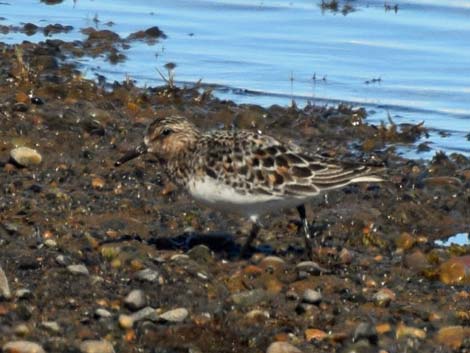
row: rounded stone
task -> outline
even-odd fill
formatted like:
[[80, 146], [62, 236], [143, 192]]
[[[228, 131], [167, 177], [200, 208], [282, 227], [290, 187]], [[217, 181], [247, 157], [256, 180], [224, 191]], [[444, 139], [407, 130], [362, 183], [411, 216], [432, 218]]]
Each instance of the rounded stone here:
[[112, 313], [107, 310], [102, 308], [98, 308], [97, 310], [96, 308], [95, 315], [96, 317], [105, 318], [107, 318], [112, 317]]
[[5, 344], [2, 349], [3, 349], [3, 353], [45, 353], [45, 350], [38, 344], [34, 342], [26, 341], [12, 341]]
[[142, 281], [152, 282], [156, 282], [158, 280], [159, 274], [157, 271], [147, 268], [136, 272], [136, 275], [135, 273], [136, 278]]
[[80, 345], [80, 352], [85, 353], [115, 353], [115, 351], [111, 343], [105, 340], [86, 340], [88, 341], [83, 341]]
[[373, 299], [377, 305], [381, 306], [385, 306], [389, 305], [390, 302], [396, 299], [396, 294], [391, 290], [387, 288], [382, 288], [373, 295]]
[[12, 297], [8, 281], [6, 275], [1, 267], [0, 268], [0, 298], [9, 299]]
[[298, 348], [287, 342], [274, 342], [267, 348], [266, 353], [302, 353], [302, 351], [298, 349]]
[[302, 297], [302, 301], [311, 304], [319, 304], [322, 299], [322, 294], [318, 291], [311, 289], [306, 289], [303, 294]]
[[25, 167], [36, 165], [40, 164], [42, 160], [42, 156], [34, 149], [26, 147], [18, 147], [10, 150], [10, 157], [18, 164]]
[[189, 314], [188, 310], [185, 308], [178, 308], [166, 312], [162, 314], [158, 317], [162, 320], [168, 322], [177, 323], [181, 322], [185, 320]]
[[125, 305], [132, 310], [137, 310], [142, 308], [146, 306], [147, 302], [145, 295], [143, 291], [139, 289], [134, 289], [128, 294], [124, 300]]
[[72, 273], [74, 274], [85, 275], [89, 275], [89, 272], [85, 265], [79, 264], [77, 265], [71, 265], [67, 266], [67, 270]]

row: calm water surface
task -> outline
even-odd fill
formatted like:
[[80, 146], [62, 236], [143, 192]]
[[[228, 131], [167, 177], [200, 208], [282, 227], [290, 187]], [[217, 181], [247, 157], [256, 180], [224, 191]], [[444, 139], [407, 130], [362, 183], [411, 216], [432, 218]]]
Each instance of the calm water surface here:
[[[127, 52], [128, 61], [113, 66], [100, 59], [82, 61], [84, 68], [90, 77], [97, 73], [122, 81], [127, 74], [143, 85], [157, 85], [162, 83], [156, 69], [168, 62], [176, 62], [176, 79], [181, 82], [194, 82], [201, 79], [206, 83], [222, 85], [217, 95], [240, 102], [265, 105], [290, 103], [293, 97], [299, 105], [310, 100], [319, 104], [335, 104], [342, 101], [364, 106], [369, 110], [371, 121], [378, 122], [391, 115], [397, 123], [423, 121], [433, 129], [430, 139], [433, 151], [416, 156], [427, 159], [440, 149], [470, 153], [470, 143], [466, 137], [470, 130], [470, 0], [421, 0], [388, 2], [392, 7], [397, 5], [398, 11], [385, 9], [383, 0], [350, 1], [356, 10], [346, 15], [321, 10], [318, 0], [269, 1], [237, 0], [202, 1], [166, 0], [158, 1], [132, 0], [67, 0], [58, 5], [46, 5], [36, 0], [1, 0], [0, 6], [1, 25], [14, 25], [29, 22], [42, 26], [57, 23], [74, 26], [75, 31], [54, 37], [68, 40], [83, 38], [79, 28], [91, 26], [115, 31], [124, 37], [133, 32], [158, 25], [169, 37], [153, 46], [134, 42]], [[29, 37], [19, 32], [0, 36], [2, 41], [12, 43], [24, 40], [37, 41], [44, 40], [42, 33]], [[107, 26], [108, 21], [115, 23], [112, 27]]]

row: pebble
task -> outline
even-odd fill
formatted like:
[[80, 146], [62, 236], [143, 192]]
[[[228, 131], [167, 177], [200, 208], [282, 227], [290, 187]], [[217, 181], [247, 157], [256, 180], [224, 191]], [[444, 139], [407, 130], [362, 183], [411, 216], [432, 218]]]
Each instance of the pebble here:
[[370, 323], [362, 322], [356, 328], [353, 337], [353, 342], [357, 342], [361, 340], [366, 340], [370, 343], [374, 345], [377, 344], [378, 340], [378, 336], [376, 328], [376, 326]]
[[112, 317], [112, 313], [109, 311], [103, 308], [98, 308], [97, 310], [96, 308], [95, 315], [96, 317], [105, 318], [107, 318]]
[[398, 339], [402, 337], [413, 337], [421, 339], [425, 339], [426, 337], [426, 331], [423, 330], [415, 327], [407, 326], [403, 324], [398, 324], [396, 330], [396, 338]]
[[159, 317], [155, 309], [151, 307], [146, 307], [130, 315], [127, 315], [123, 314], [119, 316], [119, 325], [123, 328], [132, 328], [132, 327], [136, 321], [137, 322], [143, 320], [158, 321]]
[[470, 284], [470, 255], [463, 256], [455, 256], [446, 261], [440, 265], [439, 270], [439, 275], [440, 281], [445, 284], [452, 285], [459, 285]]
[[62, 255], [58, 255], [55, 259], [58, 264], [62, 266], [66, 266], [70, 264], [71, 264], [71, 262], [70, 258], [67, 257], [61, 254]]
[[134, 321], [130, 315], [121, 314], [119, 317], [118, 322], [119, 322], [119, 326], [124, 329], [129, 329], [133, 327]]
[[179, 308], [171, 310], [165, 312], [159, 316], [159, 319], [165, 321], [165, 322], [176, 323], [182, 322], [188, 317], [189, 313], [187, 309], [185, 308]]
[[318, 275], [322, 273], [323, 272], [328, 272], [317, 263], [312, 261], [305, 261], [298, 263], [296, 266], [297, 271], [300, 272], [304, 272], [308, 273], [312, 275]]
[[0, 298], [9, 299], [12, 297], [8, 281], [6, 275], [1, 266], [0, 267]]
[[319, 304], [322, 299], [322, 294], [318, 291], [311, 289], [306, 289], [303, 294], [302, 297], [302, 301], [311, 304]]
[[138, 310], [146, 306], [147, 305], [147, 301], [145, 295], [143, 291], [139, 289], [134, 289], [128, 294], [124, 300], [125, 305], [130, 309], [133, 310]]
[[390, 302], [396, 299], [396, 294], [391, 290], [387, 288], [382, 288], [373, 295], [373, 300], [377, 305], [381, 306], [385, 306], [389, 305]]
[[273, 342], [275, 343], [271, 343], [269, 347], [267, 348], [266, 353], [302, 353], [302, 351], [298, 349], [298, 348], [287, 342]]
[[464, 340], [470, 338], [470, 328], [461, 326], [447, 326], [440, 328], [436, 335], [436, 340], [439, 344], [444, 345], [451, 348], [455, 350], [459, 349], [462, 345]]
[[419, 272], [424, 270], [430, 267], [430, 264], [426, 257], [426, 256], [421, 250], [417, 250], [412, 253], [407, 255], [404, 259], [404, 262], [405, 266], [409, 268]]
[[267, 293], [265, 290], [261, 289], [254, 289], [252, 290], [244, 291], [232, 294], [231, 296], [231, 300], [236, 304], [240, 306], [249, 306], [254, 305], [260, 302], [261, 302], [267, 298]]
[[184, 254], [176, 254], [172, 256], [171, 255], [170, 260], [173, 261], [177, 262], [180, 261], [186, 261], [190, 259], [190, 257], [188, 255]]
[[315, 341], [321, 341], [325, 339], [328, 335], [325, 331], [317, 329], [308, 329], [304, 331], [305, 338], [308, 342]]
[[101, 177], [93, 177], [91, 183], [93, 189], [103, 189], [106, 183], [105, 179]]
[[345, 265], [350, 264], [352, 264], [351, 263], [353, 259], [353, 254], [348, 249], [344, 248], [341, 248], [343, 249], [339, 252], [338, 257], [341, 263]]
[[147, 268], [136, 272], [136, 274], [135, 275], [137, 279], [144, 281], [150, 282], [154, 282], [158, 281], [159, 274], [157, 271]]
[[402, 232], [398, 238], [396, 238], [395, 243], [396, 248], [404, 251], [409, 249], [414, 245], [416, 241], [414, 237], [410, 234], [406, 232]]
[[10, 157], [18, 164], [25, 167], [36, 165], [40, 164], [42, 160], [42, 156], [35, 150], [27, 147], [18, 147], [10, 151]]
[[267, 256], [259, 263], [259, 267], [266, 271], [267, 270], [271, 272], [282, 271], [285, 269], [285, 262], [282, 258], [275, 256]]
[[77, 265], [71, 265], [67, 266], [67, 270], [72, 273], [74, 274], [85, 275], [89, 276], [89, 272], [85, 265], [79, 264]]
[[13, 341], [6, 343], [3, 347], [3, 353], [45, 353], [45, 350], [38, 344], [34, 342], [26, 341]]
[[206, 263], [210, 262], [213, 258], [213, 255], [211, 250], [205, 245], [200, 244], [190, 249], [187, 253], [188, 256], [195, 261], [199, 263]]
[[60, 327], [58, 323], [54, 321], [44, 321], [46, 322], [42, 322], [41, 325], [43, 327], [49, 331], [55, 333], [59, 333], [60, 331]]
[[25, 336], [30, 333], [30, 331], [29, 327], [25, 324], [19, 324], [15, 326], [13, 330], [16, 335], [19, 336]]
[[105, 340], [85, 340], [87, 341], [83, 341], [80, 345], [80, 352], [85, 353], [114, 353], [115, 351], [112, 345], [109, 341]]
[[130, 315], [133, 321], [135, 322], [146, 319], [153, 321], [157, 321], [158, 317], [158, 315], [155, 309], [149, 306], [146, 307]]
[[44, 245], [49, 248], [53, 248], [57, 247], [57, 242], [53, 239], [47, 239], [44, 241]]
[[245, 314], [246, 318], [254, 320], [265, 319], [269, 319], [270, 317], [270, 315], [268, 311], [258, 309], [254, 309]]

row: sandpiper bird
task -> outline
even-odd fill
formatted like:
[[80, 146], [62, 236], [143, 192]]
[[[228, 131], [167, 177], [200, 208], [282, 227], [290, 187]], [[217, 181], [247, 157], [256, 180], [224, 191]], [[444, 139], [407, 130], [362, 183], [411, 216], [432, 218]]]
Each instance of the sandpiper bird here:
[[344, 164], [332, 163], [320, 156], [314, 156], [293, 145], [287, 145], [272, 137], [261, 133], [242, 130], [221, 130], [204, 133], [184, 117], [178, 116], [170, 116], [155, 119], [149, 126], [143, 143], [117, 161], [116, 167], [145, 153], [154, 155], [169, 178], [177, 184], [187, 189], [193, 198], [215, 209], [238, 213], [249, 218], [253, 222], [251, 231], [240, 253], [244, 254], [260, 230], [259, 217], [263, 214], [286, 208], [296, 207], [301, 219], [308, 256], [312, 256], [312, 242], [304, 204], [310, 199], [325, 191], [340, 188], [351, 183], [366, 182], [379, 182], [383, 180], [374, 175], [378, 168], [364, 165], [348, 166]]

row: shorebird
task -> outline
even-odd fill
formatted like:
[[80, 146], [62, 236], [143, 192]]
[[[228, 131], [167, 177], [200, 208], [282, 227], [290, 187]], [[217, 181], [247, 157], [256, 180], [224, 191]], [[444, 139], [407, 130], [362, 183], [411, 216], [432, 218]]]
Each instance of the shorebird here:
[[217, 130], [203, 133], [185, 117], [174, 115], [155, 119], [149, 126], [142, 143], [118, 160], [116, 166], [147, 153], [156, 157], [162, 169], [174, 183], [186, 189], [193, 198], [208, 206], [223, 211], [241, 214], [252, 221], [252, 227], [247, 239], [242, 248], [241, 254], [245, 253], [257, 235], [260, 229], [259, 216], [281, 209], [296, 207], [300, 217], [308, 256], [312, 258], [312, 239], [304, 205], [311, 199], [326, 191], [343, 187], [351, 183], [370, 182], [381, 182], [381, 178], [375, 175], [380, 169], [376, 167], [365, 165], [352, 165], [329, 161], [323, 157], [310, 154], [297, 146], [283, 143], [275, 138], [261, 133], [244, 130]]

